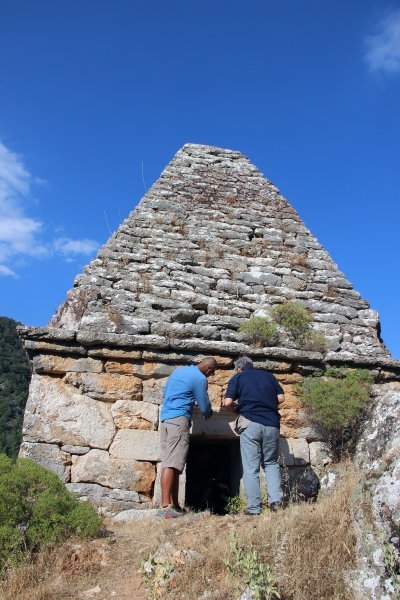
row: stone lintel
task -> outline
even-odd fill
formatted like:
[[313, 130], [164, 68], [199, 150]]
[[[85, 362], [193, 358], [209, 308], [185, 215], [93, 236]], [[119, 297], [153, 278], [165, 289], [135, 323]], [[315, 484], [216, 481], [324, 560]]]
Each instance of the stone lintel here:
[[74, 341], [76, 338], [76, 331], [59, 328], [41, 327], [32, 327], [20, 325], [16, 327], [19, 335], [22, 339], [54, 341], [58, 340], [63, 341]]
[[213, 416], [207, 420], [204, 419], [198, 407], [195, 407], [193, 413], [192, 422], [191, 435], [196, 436], [207, 436], [208, 439], [212, 438], [227, 439], [234, 439], [239, 437], [234, 430], [235, 423], [237, 415], [227, 409], [223, 408], [219, 410], [215, 410]]
[[87, 353], [87, 349], [84, 348], [75, 344], [67, 345], [62, 345], [58, 343], [36, 340], [27, 339], [23, 341], [23, 345], [30, 355], [37, 353], [42, 352], [65, 355], [71, 356], [76, 355], [81, 355], [85, 356]]

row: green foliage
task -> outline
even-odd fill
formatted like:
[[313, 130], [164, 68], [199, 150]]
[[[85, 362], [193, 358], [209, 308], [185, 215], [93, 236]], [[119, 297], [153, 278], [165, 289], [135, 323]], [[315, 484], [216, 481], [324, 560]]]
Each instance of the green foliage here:
[[270, 318], [259, 316], [254, 316], [240, 326], [238, 332], [244, 334], [248, 342], [260, 347], [276, 345], [279, 343], [279, 333], [278, 324], [282, 330], [286, 331], [298, 347], [308, 350], [324, 353], [327, 349], [327, 344], [325, 336], [320, 332], [313, 330], [311, 326], [312, 320], [312, 316], [305, 306], [297, 302], [285, 302], [285, 303], [273, 306], [270, 310]]
[[141, 563], [141, 572], [145, 586], [151, 598], [155, 599], [161, 596], [163, 592], [163, 588], [169, 580], [175, 569], [173, 563], [167, 562], [159, 562], [150, 554], [149, 558]]
[[295, 341], [299, 341], [306, 335], [309, 330], [312, 319], [311, 315], [304, 305], [297, 302], [284, 302], [286, 303], [276, 305], [271, 308], [270, 312], [275, 321], [280, 325], [292, 336]]
[[312, 351], [320, 352], [321, 353], [325, 353], [327, 349], [327, 342], [325, 336], [321, 332], [309, 329], [303, 336], [303, 341], [302, 345], [304, 349]]
[[245, 584], [247, 595], [254, 600], [272, 600], [275, 598], [279, 599], [280, 595], [276, 586], [275, 578], [269, 565], [263, 562], [257, 550], [252, 548], [248, 549], [239, 546], [237, 533], [233, 532], [230, 542], [230, 554], [228, 560], [223, 561], [230, 575], [240, 580]]
[[323, 374], [304, 378], [300, 387], [301, 399], [309, 411], [311, 420], [324, 429], [334, 447], [341, 438], [343, 440], [343, 430], [355, 431], [357, 423], [369, 398], [371, 385], [373, 381], [371, 374], [366, 370], [360, 369], [330, 368]]
[[27, 398], [31, 373], [28, 359], [17, 333], [16, 328], [17, 323], [11, 319], [4, 317], [0, 317], [0, 451], [11, 457], [17, 457], [21, 440], [23, 414]]
[[400, 552], [398, 548], [391, 542], [389, 542], [384, 545], [384, 562], [386, 571], [389, 576], [391, 580], [391, 584], [396, 593], [395, 598], [400, 598]]
[[236, 496], [228, 497], [225, 509], [228, 514], [232, 515], [236, 515], [241, 513], [244, 509], [246, 505], [246, 500], [242, 497], [244, 496], [237, 495]]
[[88, 537], [95, 535], [102, 521], [91, 504], [81, 502], [70, 492], [55, 474], [29, 459], [19, 459], [15, 462], [4, 455], [0, 455], [0, 571], [10, 564], [17, 563], [25, 555], [53, 542], [57, 542], [72, 534]]
[[254, 316], [240, 326], [238, 331], [244, 334], [248, 340], [256, 345], [261, 346], [267, 345], [268, 346], [274, 345], [278, 340], [277, 327], [276, 323], [265, 317], [259, 316]]

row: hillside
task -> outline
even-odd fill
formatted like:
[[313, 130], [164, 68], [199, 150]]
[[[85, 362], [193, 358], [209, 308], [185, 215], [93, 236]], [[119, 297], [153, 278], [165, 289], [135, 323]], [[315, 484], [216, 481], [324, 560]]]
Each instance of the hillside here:
[[31, 373], [28, 359], [16, 331], [17, 322], [6, 317], [0, 317], [0, 452], [12, 457], [17, 456], [21, 440], [23, 414], [28, 394], [28, 390]]

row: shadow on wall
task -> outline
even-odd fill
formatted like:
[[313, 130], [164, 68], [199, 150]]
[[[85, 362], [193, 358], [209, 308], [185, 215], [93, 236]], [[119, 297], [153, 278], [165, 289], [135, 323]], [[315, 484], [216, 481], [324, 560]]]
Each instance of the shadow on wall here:
[[320, 481], [317, 475], [307, 460], [294, 456], [290, 445], [287, 439], [280, 437], [280, 460], [282, 483], [283, 492], [285, 501], [291, 501], [295, 502], [302, 501], [313, 501], [317, 499], [320, 488]]

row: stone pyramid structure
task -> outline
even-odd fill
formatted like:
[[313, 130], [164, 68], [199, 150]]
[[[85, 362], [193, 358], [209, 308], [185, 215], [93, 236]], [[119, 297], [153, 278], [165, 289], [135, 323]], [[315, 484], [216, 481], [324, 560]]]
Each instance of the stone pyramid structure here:
[[[287, 403], [282, 410], [283, 453], [286, 463], [294, 468], [318, 467], [325, 458], [323, 443], [311, 429], [296, 395], [295, 385], [305, 373], [333, 364], [362, 366], [377, 370], [388, 379], [400, 369], [380, 339], [379, 315], [369, 307], [276, 187], [240, 152], [189, 143], [179, 150], [160, 177], [80, 276], [47, 328], [21, 328], [20, 333], [32, 361], [33, 375], [24, 423], [24, 441], [20, 452], [53, 469], [78, 495], [89, 497], [110, 513], [157, 504], [159, 463], [158, 414], [165, 377], [178, 365], [194, 361], [205, 355], [215, 355], [219, 368], [209, 387], [217, 417], [206, 423], [194, 417], [192, 439], [236, 441], [231, 418], [219, 409], [235, 357], [242, 354], [252, 356], [258, 366], [273, 369], [285, 388]], [[312, 314], [314, 329], [326, 336], [327, 350], [323, 353], [300, 348], [289, 339], [275, 347], [260, 347], [250, 344], [237, 329], [252, 316], [267, 314], [270, 307], [288, 301], [301, 302]]]
[[78, 339], [83, 335], [104, 341], [104, 334], [139, 336], [167, 348], [171, 339], [180, 340], [178, 347], [193, 347], [193, 339], [201, 349], [235, 352], [238, 339], [236, 332], [243, 320], [285, 300], [299, 300], [313, 312], [317, 328], [325, 334], [329, 342], [328, 360], [375, 360], [390, 357], [379, 338], [379, 318], [339, 270], [329, 255], [305, 226], [296, 212], [279, 192], [246, 157], [237, 152], [206, 146], [186, 145], [177, 154], [144, 198], [76, 281], [67, 299], [50, 323], [51, 327], [78, 331]]

